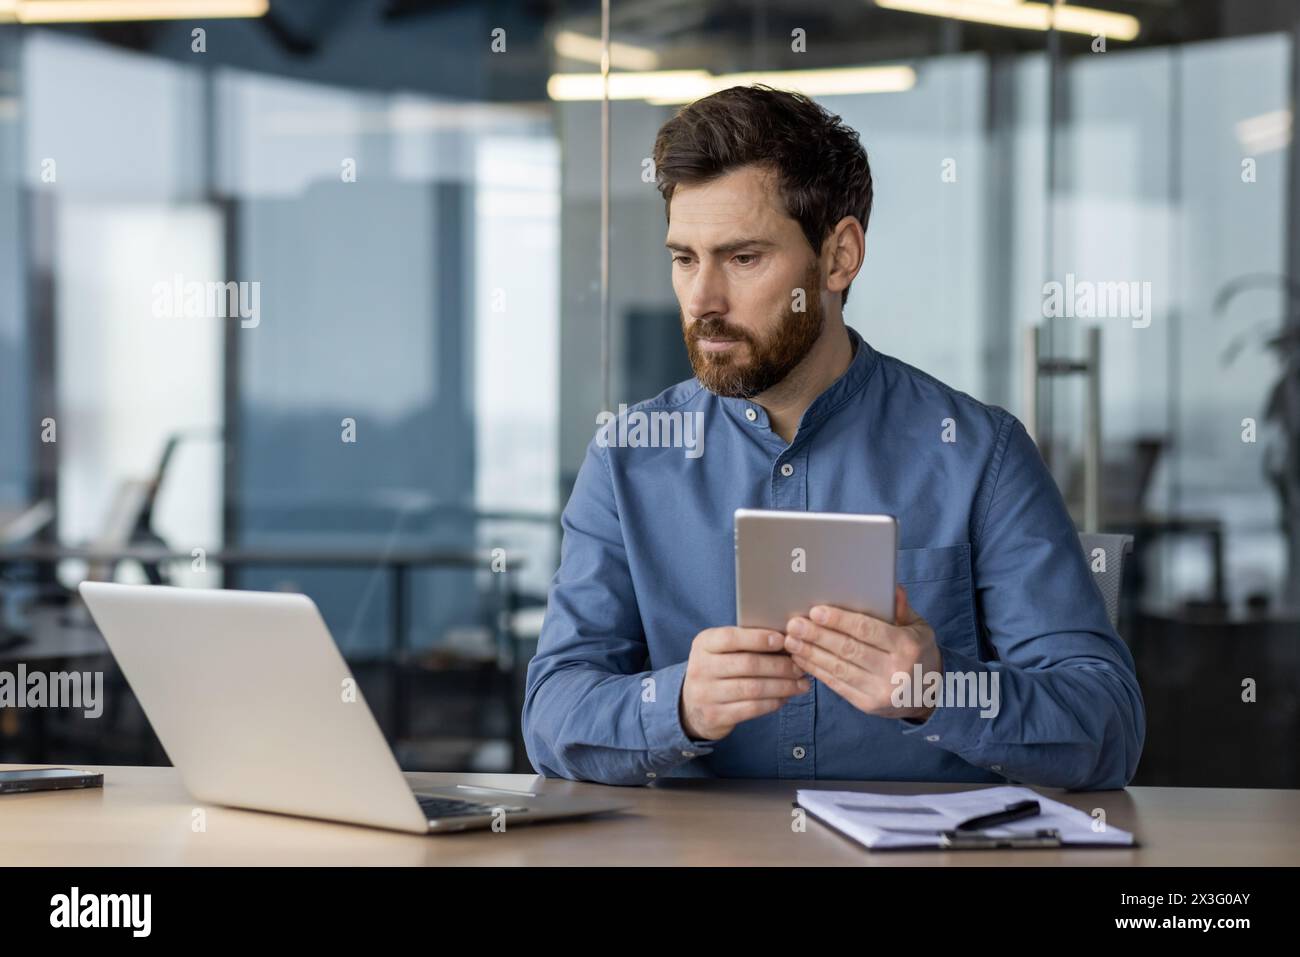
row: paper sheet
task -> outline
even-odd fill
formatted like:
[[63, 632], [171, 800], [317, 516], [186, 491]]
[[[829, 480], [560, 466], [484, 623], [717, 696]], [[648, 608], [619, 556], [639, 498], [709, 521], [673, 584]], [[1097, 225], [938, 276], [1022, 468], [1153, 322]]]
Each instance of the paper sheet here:
[[1024, 799], [1039, 801], [1041, 814], [979, 832], [992, 836], [1030, 835], [1041, 829], [1057, 829], [1063, 844], [1098, 844], [1131, 845], [1134, 837], [1130, 832], [1096, 821], [1090, 814], [1042, 796], [1025, 787], [1004, 786], [944, 794], [896, 795], [810, 789], [796, 790], [796, 802], [817, 817], [871, 849], [940, 846], [939, 831], [954, 829], [958, 823], [980, 815], [992, 813]]

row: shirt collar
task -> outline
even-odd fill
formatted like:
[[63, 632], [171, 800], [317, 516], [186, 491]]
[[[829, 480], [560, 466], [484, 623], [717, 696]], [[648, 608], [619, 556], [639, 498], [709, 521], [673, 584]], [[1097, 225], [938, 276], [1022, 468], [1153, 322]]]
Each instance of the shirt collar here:
[[[877, 354], [854, 328], [845, 326], [855, 353], [846, 371], [815, 399], [804, 413], [799, 426], [796, 441], [809, 429], [829, 417], [858, 392], [868, 379], [876, 364]], [[770, 429], [767, 413], [761, 406], [749, 399], [726, 397], [718, 397], [723, 405], [738, 422], [752, 428]]]

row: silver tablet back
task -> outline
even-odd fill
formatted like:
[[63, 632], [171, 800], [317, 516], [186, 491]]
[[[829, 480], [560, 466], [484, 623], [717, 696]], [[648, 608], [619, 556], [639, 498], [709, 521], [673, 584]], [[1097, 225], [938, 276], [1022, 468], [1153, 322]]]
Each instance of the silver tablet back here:
[[816, 604], [832, 605], [893, 622], [897, 536], [897, 522], [892, 516], [737, 509], [735, 513], [737, 625], [783, 631], [790, 618], [805, 615]]

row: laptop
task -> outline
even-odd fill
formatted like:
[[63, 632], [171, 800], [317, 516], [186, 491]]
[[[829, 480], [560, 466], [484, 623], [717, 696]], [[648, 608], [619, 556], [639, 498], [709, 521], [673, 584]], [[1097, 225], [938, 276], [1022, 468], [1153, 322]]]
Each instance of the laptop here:
[[79, 591], [186, 789], [196, 800], [213, 804], [427, 834], [594, 815], [628, 808], [628, 802], [459, 784], [413, 789], [403, 774], [317, 608], [308, 597], [298, 594], [83, 582]]

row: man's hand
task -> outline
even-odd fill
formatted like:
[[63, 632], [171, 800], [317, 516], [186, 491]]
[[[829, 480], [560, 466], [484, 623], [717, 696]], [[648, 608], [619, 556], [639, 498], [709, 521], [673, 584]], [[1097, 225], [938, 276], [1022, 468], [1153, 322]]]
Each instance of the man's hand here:
[[827, 606], [813, 607], [808, 617], [797, 617], [788, 621], [785, 646], [794, 663], [863, 712], [884, 717], [926, 719], [934, 709], [929, 707], [895, 707], [891, 698], [898, 686], [891, 679], [901, 671], [911, 683], [915, 664], [920, 663], [923, 674], [942, 671], [942, 657], [932, 628], [910, 608], [904, 588], [896, 585], [896, 626], [869, 616]]
[[720, 627], [702, 630], [693, 641], [681, 692], [680, 715], [683, 728], [690, 738], [716, 740], [727, 736], [737, 724], [778, 710], [788, 697], [807, 692], [812, 685], [783, 649], [784, 635], [764, 629]]

